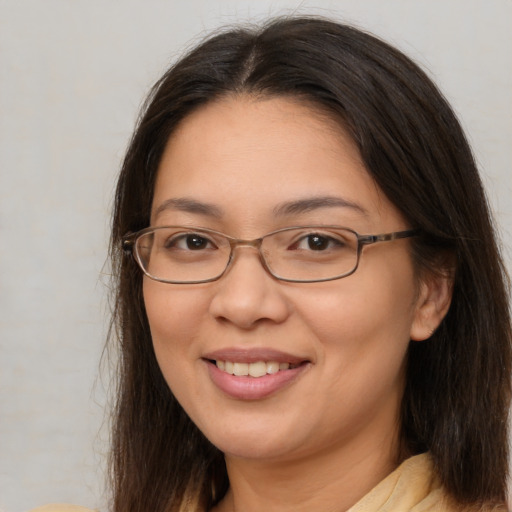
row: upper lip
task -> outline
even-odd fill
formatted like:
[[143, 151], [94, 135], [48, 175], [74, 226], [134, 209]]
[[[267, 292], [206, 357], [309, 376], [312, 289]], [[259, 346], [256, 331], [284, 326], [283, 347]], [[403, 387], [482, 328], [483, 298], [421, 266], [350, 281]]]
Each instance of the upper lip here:
[[266, 362], [271, 361], [275, 361], [281, 363], [299, 364], [309, 360], [307, 358], [290, 354], [270, 348], [237, 348], [233, 347], [229, 348], [220, 349], [204, 354], [203, 359], [227, 361], [234, 362], [252, 363], [262, 361]]

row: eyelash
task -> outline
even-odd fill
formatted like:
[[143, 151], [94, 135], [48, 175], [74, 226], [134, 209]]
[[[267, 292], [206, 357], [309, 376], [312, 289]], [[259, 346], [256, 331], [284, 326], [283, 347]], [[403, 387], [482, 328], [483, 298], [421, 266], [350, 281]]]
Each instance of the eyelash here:
[[[216, 246], [213, 241], [209, 238], [201, 234], [195, 233], [181, 233], [183, 234], [174, 235], [168, 239], [166, 241], [164, 245], [165, 249], [170, 249], [175, 248], [183, 250], [197, 250], [197, 248], [191, 248], [188, 242], [192, 239], [200, 239], [206, 242], [207, 245], [211, 245], [216, 248]], [[179, 247], [180, 242], [184, 242], [188, 247]]]
[[[326, 242], [328, 245], [326, 249], [343, 248], [347, 244], [342, 240], [338, 239], [328, 234], [319, 232], [311, 232], [303, 235], [299, 238], [292, 245], [294, 249], [301, 250], [321, 251], [326, 250], [311, 247], [311, 239], [315, 237], [322, 239], [322, 242]], [[298, 246], [305, 242], [308, 244], [308, 248], [302, 249]]]

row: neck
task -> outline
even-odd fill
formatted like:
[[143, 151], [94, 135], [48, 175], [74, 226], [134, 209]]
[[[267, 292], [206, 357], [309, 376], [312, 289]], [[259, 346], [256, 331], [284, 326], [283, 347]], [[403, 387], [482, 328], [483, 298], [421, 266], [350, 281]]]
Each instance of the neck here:
[[382, 438], [375, 444], [363, 446], [332, 446], [322, 452], [287, 460], [250, 460], [226, 456], [226, 462], [230, 483], [230, 488], [225, 498], [214, 511], [217, 512], [300, 512], [308, 512], [322, 510], [322, 512], [342, 512], [347, 510], [397, 467], [398, 438], [397, 430], [392, 436]]

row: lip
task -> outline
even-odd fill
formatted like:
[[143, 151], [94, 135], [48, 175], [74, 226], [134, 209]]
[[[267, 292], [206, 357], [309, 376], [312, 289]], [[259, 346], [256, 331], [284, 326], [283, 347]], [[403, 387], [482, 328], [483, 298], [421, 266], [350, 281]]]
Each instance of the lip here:
[[[214, 351], [204, 355], [203, 360], [207, 366], [210, 378], [215, 386], [225, 394], [232, 398], [240, 400], [261, 400], [277, 393], [294, 382], [310, 368], [311, 364], [308, 359], [271, 349], [239, 349], [231, 348]], [[219, 369], [215, 364], [216, 360], [251, 363], [262, 361], [275, 361], [281, 363], [289, 362], [297, 367], [286, 370], [282, 370], [274, 374], [269, 374], [256, 378], [248, 376], [235, 376]]]
[[308, 360], [308, 358], [295, 355], [269, 348], [240, 349], [236, 348], [226, 348], [207, 353], [203, 355], [203, 359], [228, 361], [254, 363], [260, 361], [276, 361], [280, 363], [285, 363], [287, 362], [296, 365], [298, 365]]

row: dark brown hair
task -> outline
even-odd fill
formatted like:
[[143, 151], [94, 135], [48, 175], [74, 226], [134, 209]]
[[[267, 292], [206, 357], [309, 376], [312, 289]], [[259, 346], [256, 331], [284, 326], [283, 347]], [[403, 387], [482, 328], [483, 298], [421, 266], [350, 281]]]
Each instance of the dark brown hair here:
[[498, 249], [489, 210], [471, 150], [451, 108], [429, 78], [403, 54], [373, 36], [351, 27], [315, 17], [276, 19], [261, 28], [236, 28], [210, 37], [169, 69], [154, 87], [146, 103], [127, 152], [117, 186], [111, 245], [116, 293], [114, 323], [121, 352], [111, 461], [115, 512], [206, 510], [223, 497], [228, 485], [223, 455], [204, 438], [176, 401], [163, 378], [155, 358], [141, 290], [142, 276], [134, 261], [122, 252], [122, 235], [148, 226], [156, 172], [167, 140], [181, 120], [202, 105], [227, 95], [288, 96], [313, 104], [339, 122], [356, 142], [368, 171], [385, 194], [422, 233], [411, 242], [417, 268], [426, 272], [438, 272], [440, 258], [449, 254], [456, 265], [452, 305], [443, 323], [427, 342], [410, 344], [402, 412], [402, 444], [407, 454], [431, 451], [437, 473], [450, 495], [461, 504], [502, 503], [505, 498], [507, 473], [507, 419], [510, 396], [511, 334], [506, 273]]

